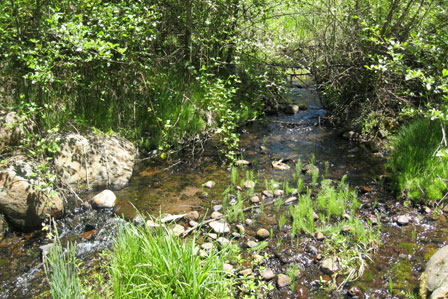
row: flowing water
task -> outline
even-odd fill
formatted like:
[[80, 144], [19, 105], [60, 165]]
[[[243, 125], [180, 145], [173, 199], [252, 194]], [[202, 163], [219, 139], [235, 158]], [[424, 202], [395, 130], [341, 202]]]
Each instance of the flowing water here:
[[[241, 145], [243, 158], [251, 163], [247, 168], [253, 171], [258, 182], [256, 189], [260, 193], [264, 187], [263, 180], [291, 181], [294, 171], [294, 163], [299, 159], [305, 163], [314, 157], [322, 173], [328, 164], [328, 178], [340, 179], [346, 174], [351, 185], [357, 188], [362, 205], [358, 215], [366, 219], [371, 215], [381, 215], [381, 244], [375, 252], [362, 278], [336, 291], [327, 290], [322, 280], [330, 279], [320, 269], [314, 258], [323, 250], [321, 243], [311, 236], [302, 236], [298, 245], [287, 243], [278, 246], [279, 239], [288, 237], [286, 232], [279, 230], [276, 224], [280, 213], [268, 206], [262, 211], [258, 209], [246, 216], [253, 218], [254, 224], [246, 227], [246, 234], [251, 238], [259, 227], [273, 228], [274, 236], [265, 251], [268, 257], [265, 266], [283, 274], [290, 263], [298, 264], [303, 274], [297, 279], [294, 292], [290, 287], [276, 288], [267, 294], [269, 298], [343, 298], [354, 295], [360, 298], [404, 298], [418, 292], [419, 278], [429, 257], [439, 248], [444, 245], [448, 232], [447, 220], [443, 214], [437, 217], [409, 206], [405, 207], [386, 192], [378, 179], [383, 173], [383, 162], [380, 155], [374, 155], [366, 146], [343, 139], [336, 130], [322, 125], [325, 113], [314, 90], [292, 87], [290, 98], [295, 104], [307, 104], [307, 109], [292, 115], [280, 114], [247, 124], [241, 131]], [[143, 213], [149, 213], [156, 216], [162, 213], [179, 214], [194, 210], [203, 215], [222, 203], [222, 194], [230, 182], [230, 170], [225, 166], [215, 140], [211, 140], [167, 161], [153, 159], [139, 162], [129, 185], [116, 193], [121, 210], [128, 219], [136, 215], [133, 206]], [[42, 230], [29, 233], [9, 233], [0, 243], [0, 298], [33, 298], [49, 288], [41, 260], [41, 246], [50, 242]], [[102, 262], [100, 252], [112, 246], [114, 227], [119, 220], [111, 210], [95, 211], [81, 205], [77, 205], [57, 224], [62, 242], [77, 242], [77, 256], [85, 262], [85, 267], [94, 267]], [[406, 226], [397, 225], [396, 216], [406, 214], [412, 222]], [[288, 170], [279, 170], [272, 167], [272, 162], [280, 160], [292, 167]], [[210, 180], [217, 183], [213, 189], [203, 188], [202, 184]], [[92, 192], [82, 196], [85, 202], [96, 193]], [[245, 242], [239, 241], [243, 248]]]

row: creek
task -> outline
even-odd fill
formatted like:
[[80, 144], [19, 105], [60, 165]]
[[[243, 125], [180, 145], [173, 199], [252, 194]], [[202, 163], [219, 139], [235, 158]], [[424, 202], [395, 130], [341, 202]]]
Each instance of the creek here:
[[[295, 292], [290, 287], [276, 288], [268, 293], [268, 298], [347, 298], [353, 290], [359, 290], [358, 298], [405, 298], [418, 293], [419, 278], [430, 256], [446, 242], [448, 234], [447, 218], [442, 214], [436, 216], [411, 205], [405, 206], [384, 188], [380, 178], [384, 173], [382, 156], [373, 154], [367, 146], [341, 138], [338, 130], [321, 125], [326, 112], [321, 106], [315, 91], [311, 88], [292, 87], [290, 98], [294, 104], [305, 104], [307, 109], [292, 115], [280, 114], [249, 123], [241, 130], [241, 146], [243, 158], [251, 164], [242, 168], [241, 173], [248, 169], [254, 172], [258, 182], [255, 191], [263, 192], [264, 180], [290, 181], [295, 171], [294, 164], [297, 160], [308, 161], [314, 156], [316, 164], [323, 174], [325, 166], [329, 164], [327, 178], [340, 180], [345, 174], [350, 185], [356, 189], [361, 203], [357, 216], [367, 220], [373, 215], [380, 215], [381, 240], [361, 278], [349, 283], [339, 290], [328, 290], [324, 281], [330, 279], [320, 268], [314, 257], [323, 250], [323, 243], [308, 235], [300, 236], [299, 245], [285, 242], [278, 247], [278, 241], [286, 236], [287, 232], [280, 230], [277, 224], [280, 214], [285, 212], [267, 206], [262, 210], [258, 208], [245, 216], [254, 220], [253, 225], [246, 225], [246, 235], [255, 236], [258, 228], [272, 229], [274, 233], [263, 253], [268, 257], [265, 266], [271, 268], [276, 273], [284, 272], [289, 263], [298, 263], [302, 273], [295, 283]], [[216, 140], [211, 140], [168, 160], [151, 159], [138, 163], [128, 186], [115, 192], [122, 210], [126, 217], [133, 218], [133, 205], [141, 212], [157, 216], [161, 213], [179, 214], [197, 210], [201, 215], [212, 212], [214, 206], [221, 204], [223, 193], [230, 181], [230, 172], [220, 156]], [[45, 231], [38, 230], [30, 233], [22, 232], [9, 233], [0, 243], [0, 298], [33, 298], [48, 289], [41, 257], [42, 251], [40, 247], [50, 242]], [[77, 256], [84, 261], [85, 268], [94, 268], [101, 264], [101, 251], [112, 247], [114, 227], [120, 219], [110, 210], [94, 210], [76, 203], [63, 219], [57, 221], [58, 231], [63, 242], [77, 242]], [[280, 161], [288, 165], [290, 169], [280, 170], [272, 167], [272, 161]], [[401, 215], [406, 215], [411, 222], [407, 225], [399, 225], [396, 218]], [[201, 184], [211, 180], [217, 184], [213, 189], [204, 188]], [[83, 201], [88, 201], [97, 191], [81, 195]], [[244, 247], [245, 240], [236, 241]]]

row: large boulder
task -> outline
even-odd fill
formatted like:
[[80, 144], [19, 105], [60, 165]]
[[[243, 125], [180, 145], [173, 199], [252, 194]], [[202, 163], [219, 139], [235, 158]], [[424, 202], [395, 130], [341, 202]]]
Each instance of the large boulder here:
[[434, 299], [437, 298], [448, 298], [448, 246], [445, 246], [437, 251], [430, 259], [428, 263], [423, 277], [426, 279], [424, 284], [429, 292], [433, 292], [430, 298]]
[[25, 229], [37, 227], [49, 216], [56, 217], [62, 216], [64, 208], [63, 200], [58, 193], [41, 178], [37, 176], [40, 163], [36, 161], [30, 160], [23, 156], [16, 156], [6, 160], [4, 166], [0, 168], [0, 213], [4, 214], [11, 223], [18, 228]]
[[23, 137], [28, 133], [32, 132], [34, 124], [30, 119], [21, 119], [19, 115], [14, 111], [10, 111], [8, 112], [0, 110], [0, 151], [2, 151], [5, 147], [10, 146], [15, 146], [21, 144], [24, 139]]
[[76, 191], [97, 188], [121, 188], [127, 184], [132, 175], [134, 164], [136, 159], [137, 151], [134, 145], [130, 142], [116, 135], [92, 134], [85, 136], [77, 134], [62, 135], [55, 136], [55, 139], [59, 141], [60, 150], [55, 154], [54, 161], [56, 168], [58, 174], [63, 183], [68, 185]]

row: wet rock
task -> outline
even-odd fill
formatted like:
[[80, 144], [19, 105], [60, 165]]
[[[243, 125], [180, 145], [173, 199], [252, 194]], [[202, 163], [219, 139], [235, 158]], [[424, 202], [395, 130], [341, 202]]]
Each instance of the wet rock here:
[[278, 161], [272, 161], [271, 163], [274, 168], [280, 170], [286, 170], [290, 169], [290, 166], [287, 164], [282, 161], [284, 160], [280, 160]]
[[244, 183], [244, 187], [247, 189], [253, 189], [255, 186], [255, 182], [250, 180], [246, 180]]
[[218, 234], [231, 232], [228, 224], [224, 221], [213, 221], [209, 223], [209, 225], [213, 230], [213, 231]]
[[260, 202], [260, 198], [256, 195], [255, 195], [251, 197], [251, 202], [255, 204], [255, 203], [259, 203]]
[[316, 232], [315, 237], [318, 241], [322, 241], [326, 238], [325, 237], [322, 232]]
[[243, 235], [245, 233], [245, 229], [243, 225], [239, 224], [235, 226], [238, 228], [240, 234]]
[[252, 248], [258, 245], [258, 242], [252, 240], [248, 240], [250, 241], [247, 241], [247, 246], [250, 248]]
[[253, 272], [251, 268], [246, 269], [242, 270], [239, 272], [240, 275], [247, 276], [251, 275]]
[[203, 184], [203, 186], [209, 189], [211, 189], [217, 184], [213, 181], [207, 181], [207, 182]]
[[23, 120], [15, 111], [10, 111], [8, 112], [0, 110], [0, 153], [8, 146], [16, 146], [22, 144], [25, 140], [26, 134], [32, 133], [35, 127], [34, 123], [31, 119], [27, 119]]
[[225, 263], [223, 266], [223, 270], [224, 272], [228, 272], [228, 273], [232, 272], [234, 268], [231, 264]]
[[253, 224], [253, 220], [248, 218], [245, 220], [245, 223], [248, 225], [252, 225]]
[[274, 196], [273, 192], [270, 190], [265, 190], [261, 193], [268, 198], [273, 198]]
[[217, 212], [221, 211], [223, 207], [221, 206], [223, 205], [215, 205], [213, 208], [214, 211]]
[[114, 188], [122, 188], [128, 183], [132, 175], [137, 153], [135, 146], [129, 141], [117, 135], [91, 134], [84, 136], [77, 134], [69, 134], [65, 135], [56, 135], [52, 138], [59, 142], [60, 149], [55, 155], [54, 164], [61, 180], [76, 191], [85, 189], [113, 187]]
[[263, 228], [262, 228], [257, 231], [257, 237], [261, 239], [265, 239], [269, 237], [270, 235], [269, 231]]
[[92, 198], [92, 206], [96, 208], [112, 208], [115, 206], [116, 198], [115, 194], [111, 191], [109, 190], [104, 190]]
[[48, 254], [51, 248], [53, 248], [55, 246], [54, 243], [50, 243], [48, 244], [42, 245], [38, 248], [42, 251], [41, 252], [42, 261], [44, 261]]
[[277, 279], [277, 283], [280, 288], [283, 287], [285, 287], [291, 284], [291, 280], [290, 279], [287, 275], [283, 274], [278, 274]]
[[405, 215], [400, 215], [397, 220], [397, 222], [398, 224], [403, 226], [409, 224], [409, 218]]
[[299, 299], [307, 299], [309, 298], [308, 293], [308, 289], [303, 286], [299, 284], [298, 283], [295, 287], [295, 293], [298, 298]]
[[373, 225], [374, 225], [378, 224], [378, 220], [376, 216], [374, 215], [370, 215], [368, 218], [372, 224]]
[[289, 104], [285, 106], [283, 110], [285, 114], [289, 115], [293, 115], [299, 112], [299, 106], [297, 105], [291, 104]]
[[355, 286], [354, 286], [349, 289], [348, 293], [351, 297], [360, 299], [364, 299], [364, 295], [362, 291], [359, 287]]
[[285, 204], [287, 204], [297, 201], [298, 198], [293, 196], [294, 197], [289, 197], [285, 202]]
[[219, 212], [214, 212], [211, 214], [211, 218], [215, 219], [219, 219], [222, 218], [223, 214]]
[[19, 228], [24, 229], [40, 227], [42, 222], [50, 215], [54, 217], [61, 217], [64, 211], [64, 204], [60, 195], [51, 186], [41, 187], [46, 185], [46, 181], [38, 176], [36, 176], [40, 163], [23, 156], [15, 156], [6, 160], [0, 170], [0, 213], [4, 214], [13, 225]]
[[241, 238], [241, 235], [240, 234], [236, 232], [232, 232], [232, 237], [236, 238], [237, 239]]
[[436, 297], [438, 296], [448, 289], [448, 246], [444, 246], [435, 253], [430, 259], [428, 263], [423, 277], [426, 277], [426, 284], [426, 288], [429, 292], [433, 292], [434, 297], [432, 296], [429, 298], [447, 298], [445, 297]]
[[137, 211], [135, 207], [130, 201], [126, 200], [122, 201], [121, 201], [115, 206], [114, 210], [115, 214], [122, 217], [126, 220], [130, 220], [135, 218], [137, 215]]
[[264, 280], [270, 280], [274, 278], [275, 276], [274, 272], [270, 269], [266, 269], [260, 273]]
[[189, 223], [190, 226], [192, 227], [196, 227], [200, 224], [199, 223], [193, 220], [190, 220]]
[[265, 258], [264, 257], [260, 255], [255, 253], [253, 256], [253, 260], [258, 264], [263, 264], [265, 262]]
[[190, 211], [185, 217], [187, 220], [191, 220], [196, 221], [200, 218], [199, 212], [197, 211]]
[[216, 240], [218, 237], [218, 235], [214, 233], [208, 233], [207, 236], [208, 237], [213, 240]]
[[250, 165], [250, 162], [246, 160], [238, 160], [233, 163], [237, 166], [245, 166]]
[[321, 268], [323, 272], [331, 275], [333, 273], [339, 271], [339, 261], [337, 257], [330, 257], [323, 259], [321, 262]]
[[316, 172], [320, 172], [319, 171], [318, 167], [312, 164], [307, 164], [309, 165], [304, 166], [302, 170], [305, 173], [309, 175], [310, 175]]
[[90, 230], [82, 234], [81, 237], [86, 240], [90, 240], [93, 239], [96, 233], [96, 230], [92, 229], [94, 230]]

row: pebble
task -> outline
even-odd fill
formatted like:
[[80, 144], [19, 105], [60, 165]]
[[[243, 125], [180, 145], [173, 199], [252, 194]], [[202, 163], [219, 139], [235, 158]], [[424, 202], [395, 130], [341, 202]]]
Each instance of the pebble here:
[[211, 233], [207, 234], [208, 237], [214, 240], [216, 240], [218, 236], [218, 235], [214, 233]]
[[218, 234], [231, 232], [230, 231], [229, 225], [226, 222], [222, 221], [213, 221], [209, 223], [209, 225], [213, 230], [213, 231]]
[[96, 230], [92, 230], [88, 231], [82, 234], [81, 237], [86, 240], [90, 240], [91, 239], [95, 236], [96, 232]]
[[258, 245], [258, 242], [252, 240], [248, 240], [250, 241], [247, 241], [247, 246], [250, 248], [252, 248]]
[[204, 250], [200, 250], [199, 252], [199, 256], [203, 258], [207, 258], [208, 257], [208, 253]]
[[230, 264], [226, 263], [224, 263], [223, 267], [223, 271], [226, 272], [230, 273], [231, 272], [232, 272], [234, 267]]
[[210, 242], [206, 243], [203, 243], [201, 246], [201, 248], [208, 252], [211, 251], [211, 250], [214, 246], [214, 244]]
[[303, 286], [299, 284], [295, 286], [295, 292], [299, 299], [307, 299], [309, 298], [308, 294], [308, 290]]
[[254, 203], [259, 203], [260, 202], [260, 198], [256, 195], [254, 195], [253, 197], [252, 195], [251, 202]]
[[241, 236], [240, 234], [236, 232], [232, 232], [232, 235], [233, 237], [238, 239], [242, 237]]
[[261, 193], [268, 198], [273, 198], [274, 196], [273, 192], [270, 190], [265, 190]]
[[191, 211], [184, 217], [188, 220], [192, 220], [195, 221], [199, 219], [200, 216], [198, 211]]
[[347, 225], [342, 228], [342, 232], [346, 233], [350, 232], [351, 229], [350, 226]]
[[253, 224], [253, 220], [248, 218], [245, 220], [245, 223], [248, 225], [252, 225]]
[[277, 197], [285, 196], [283, 195], [285, 194], [283, 190], [279, 189], [278, 189], [274, 191], [274, 195]]
[[223, 214], [219, 212], [214, 212], [211, 214], [211, 218], [215, 219], [219, 219], [222, 218]]
[[337, 257], [329, 257], [321, 261], [321, 267], [324, 272], [327, 273], [331, 274], [338, 271], [339, 269], [339, 262]]
[[260, 228], [257, 232], [257, 237], [259, 237], [261, 239], [265, 239], [269, 237], [270, 235], [269, 231], [263, 228]]
[[235, 160], [235, 165], [238, 166], [245, 166], [250, 165], [250, 162], [246, 160], [237, 160], [236, 162]]
[[398, 224], [403, 226], [409, 224], [409, 220], [410, 221], [408, 217], [406, 215], [402, 215], [398, 217], [397, 222]]
[[318, 241], [321, 241], [325, 239], [325, 237], [322, 232], [316, 232], [315, 236]]
[[235, 226], [238, 228], [240, 234], [244, 234], [245, 233], [245, 229], [243, 225], [239, 224]]
[[217, 239], [217, 242], [220, 243], [221, 246], [225, 246], [230, 244], [231, 243], [230, 240], [226, 239], [228, 238], [221, 237]]
[[274, 278], [275, 276], [274, 272], [270, 269], [265, 269], [265, 270], [261, 272], [261, 276], [262, 276], [264, 280], [270, 280]]
[[213, 181], [208, 181], [202, 185], [207, 188], [211, 189], [217, 184]]
[[52, 247], [54, 247], [54, 243], [48, 243], [50, 244], [43, 245], [39, 247], [41, 251], [42, 259], [44, 261], [49, 252]]
[[354, 286], [350, 288], [348, 292], [351, 297], [355, 297], [360, 299], [364, 299], [364, 295], [362, 291], [359, 287], [355, 286]]
[[247, 268], [249, 269], [245, 269], [239, 272], [240, 275], [243, 275], [248, 276], [252, 274], [253, 272], [251, 268]]
[[247, 189], [253, 189], [255, 186], [255, 182], [250, 180], [246, 180], [244, 183], [244, 187]]
[[185, 228], [181, 225], [180, 224], [176, 224], [172, 229], [173, 234], [176, 236], [178, 236], [185, 232]]
[[253, 257], [253, 259], [259, 264], [263, 264], [265, 260], [264, 261], [264, 257], [258, 254], [254, 254]]
[[289, 277], [287, 275], [283, 274], [278, 274], [277, 279], [277, 283], [280, 288], [283, 287], [290, 285], [291, 281]]
[[375, 225], [378, 223], [378, 220], [376, 216], [374, 215], [370, 215], [368, 218], [374, 226]]
[[213, 208], [213, 210], [216, 212], [220, 212], [218, 211], [222, 210], [223, 206], [222, 208], [222, 205], [215, 205]]
[[191, 220], [190, 219], [189, 224], [191, 227], [195, 227], [199, 225], [199, 223], [193, 220]]
[[108, 190], [104, 190], [92, 198], [93, 206], [97, 208], [113, 208], [115, 205], [116, 200], [116, 196], [112, 191]]

